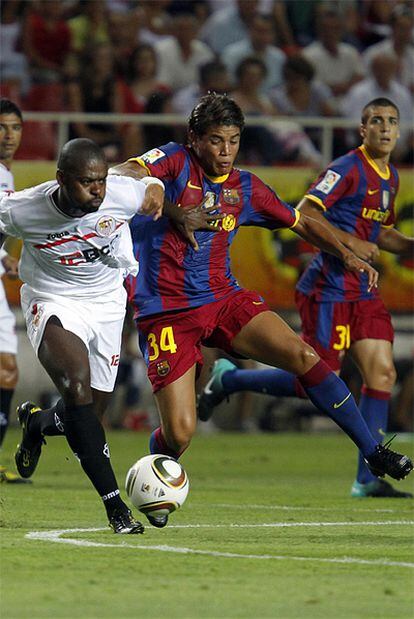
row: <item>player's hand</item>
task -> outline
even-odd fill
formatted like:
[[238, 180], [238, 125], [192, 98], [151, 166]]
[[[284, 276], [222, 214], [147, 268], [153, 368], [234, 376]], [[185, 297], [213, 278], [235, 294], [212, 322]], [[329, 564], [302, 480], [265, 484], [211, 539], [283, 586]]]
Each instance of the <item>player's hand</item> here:
[[379, 274], [373, 267], [363, 260], [359, 258], [354, 254], [350, 252], [344, 258], [344, 264], [347, 270], [353, 272], [362, 273], [366, 273], [368, 276], [368, 292], [377, 287]]
[[144, 215], [152, 216], [154, 221], [158, 220], [162, 216], [164, 203], [164, 189], [160, 185], [156, 184], [149, 184], [146, 188], [145, 194], [140, 213]]
[[375, 261], [379, 257], [380, 253], [379, 249], [377, 244], [354, 237], [352, 240], [352, 245], [353, 246], [349, 245], [350, 249], [360, 258], [370, 263]]
[[2, 263], [6, 273], [10, 278], [14, 279], [18, 278], [18, 260], [8, 254], [2, 258]]
[[214, 205], [210, 207], [204, 207], [204, 200], [202, 203], [183, 209], [183, 222], [176, 224], [181, 233], [188, 241], [195, 251], [199, 251], [199, 246], [195, 237], [194, 232], [197, 230], [206, 230], [214, 232], [221, 230], [220, 222], [224, 218], [224, 214], [210, 214], [217, 210], [218, 205]]

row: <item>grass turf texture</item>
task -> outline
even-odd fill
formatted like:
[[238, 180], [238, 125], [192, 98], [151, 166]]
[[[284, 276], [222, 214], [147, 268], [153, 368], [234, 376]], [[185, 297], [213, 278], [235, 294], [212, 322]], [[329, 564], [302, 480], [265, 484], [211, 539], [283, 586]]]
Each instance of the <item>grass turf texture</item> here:
[[[181, 619], [269, 618], [288, 619], [309, 618], [364, 619], [396, 616], [400, 619], [413, 618], [413, 567], [373, 564], [362, 561], [413, 563], [413, 526], [402, 522], [413, 521], [413, 500], [350, 499], [349, 492], [354, 473], [355, 453], [352, 444], [342, 435], [249, 435], [223, 433], [197, 436], [182, 461], [190, 477], [190, 492], [185, 506], [170, 517], [170, 525], [161, 531], [148, 525], [143, 536], [114, 536], [107, 527], [104, 510], [62, 438], [49, 438], [31, 486], [1, 485], [1, 616], [10, 619], [128, 619], [134, 617]], [[108, 432], [113, 462], [121, 488], [129, 466], [147, 452], [148, 436], [136, 433]], [[106, 545], [92, 547], [25, 538], [27, 532], [79, 528], [103, 528], [97, 531], [62, 534], [63, 538]], [[321, 562], [316, 559], [343, 559], [347, 557], [362, 563]], [[398, 451], [412, 453], [412, 446], [402, 442], [393, 444]], [[17, 430], [9, 431], [7, 446], [18, 442]], [[278, 524], [318, 523], [312, 526], [260, 526]], [[163, 551], [153, 546], [181, 548], [181, 552]], [[410, 479], [400, 483], [398, 487], [410, 489]], [[182, 549], [202, 550], [205, 554], [187, 553]], [[221, 556], [213, 553], [229, 553], [243, 556]], [[330, 526], [321, 523], [348, 523]], [[291, 557], [303, 557], [312, 560], [298, 560]]]

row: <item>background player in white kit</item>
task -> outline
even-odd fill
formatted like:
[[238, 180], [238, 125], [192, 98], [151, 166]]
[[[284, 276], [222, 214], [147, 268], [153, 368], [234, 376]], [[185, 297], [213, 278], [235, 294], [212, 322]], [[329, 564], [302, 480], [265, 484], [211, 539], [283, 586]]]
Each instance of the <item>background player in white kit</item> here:
[[[21, 294], [29, 338], [40, 360], [62, 396], [59, 411], [67, 440], [104, 503], [111, 528], [117, 533], [141, 533], [144, 527], [133, 519], [130, 511], [121, 498], [113, 470], [103, 428], [98, 418], [107, 404], [115, 383], [127, 294], [122, 285], [123, 269], [132, 269], [137, 265], [127, 242], [120, 247], [122, 230], [137, 211], [142, 211], [146, 187], [144, 183], [117, 176], [107, 177], [107, 165], [100, 147], [90, 140], [79, 139], [68, 142], [63, 148], [58, 163], [57, 180], [0, 198], [0, 231], [4, 234], [24, 239], [19, 272], [24, 283]], [[19, 419], [23, 427], [23, 440], [16, 454], [16, 464], [21, 475], [27, 478], [32, 474], [39, 458], [42, 442], [41, 428], [30, 427], [36, 415], [34, 405], [27, 403], [18, 408]], [[163, 193], [160, 189], [158, 201], [145, 202], [145, 215], [161, 216]]]
[[[17, 276], [17, 260], [7, 254], [6, 250], [0, 249], [0, 450], [5, 438], [9, 423], [11, 402], [18, 379], [18, 369], [16, 361], [17, 347], [17, 338], [15, 330], [15, 318], [9, 307], [1, 277], [7, 272], [10, 276]], [[14, 179], [10, 167], [13, 158], [20, 144], [23, 124], [21, 111], [13, 102], [7, 99], [0, 99], [0, 196], [14, 191]], [[10, 471], [4, 466], [0, 465], [0, 481], [8, 483], [26, 483], [30, 481], [22, 478]]]

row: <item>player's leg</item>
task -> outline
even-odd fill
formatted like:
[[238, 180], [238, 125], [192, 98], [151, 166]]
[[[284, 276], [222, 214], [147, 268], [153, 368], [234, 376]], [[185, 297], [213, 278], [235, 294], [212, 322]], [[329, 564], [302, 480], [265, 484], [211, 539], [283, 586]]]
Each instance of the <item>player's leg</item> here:
[[[350, 347], [350, 353], [361, 373], [364, 382], [359, 403], [359, 408], [373, 436], [380, 442], [384, 439], [387, 429], [390, 398], [392, 390], [396, 380], [396, 373], [393, 360], [392, 345], [390, 341], [378, 339], [364, 339], [356, 342]], [[387, 483], [373, 475], [366, 465], [363, 457], [359, 454], [356, 480], [351, 491], [352, 496], [359, 497], [371, 496], [376, 497], [407, 498], [413, 496], [409, 493], [397, 490]]]
[[[15, 321], [14, 316], [8, 305], [3, 285], [0, 279], [0, 390], [0, 452], [8, 429], [11, 409], [11, 404], [18, 378], [18, 369], [16, 360], [17, 348], [17, 337], [15, 331]], [[0, 482], [13, 483], [23, 483], [27, 481], [10, 471], [4, 466], [0, 465]]]
[[[51, 378], [62, 397], [61, 413], [65, 436], [72, 450], [78, 458], [83, 468], [102, 500], [112, 527], [116, 533], [133, 533], [142, 531], [142, 525], [133, 522], [128, 508], [121, 499], [117, 482], [110, 461], [110, 455], [103, 428], [94, 410], [88, 349], [84, 341], [73, 332], [64, 328], [58, 317], [52, 315], [47, 321], [38, 351], [38, 358]], [[16, 462], [21, 472], [31, 475], [38, 461], [43, 435], [37, 431], [39, 426], [31, 426], [31, 417], [37, 414], [21, 407], [20, 415], [23, 428], [23, 440], [16, 454]]]
[[162, 425], [154, 431], [151, 437], [150, 447], [151, 453], [164, 453], [177, 459], [188, 446], [196, 429], [195, 383], [196, 375], [196, 365], [194, 364], [180, 377], [155, 393], [155, 397]]
[[232, 346], [238, 353], [269, 365], [275, 365], [295, 374], [310, 399], [319, 410], [329, 415], [348, 435], [359, 448], [369, 463], [371, 468], [396, 478], [402, 478], [411, 470], [412, 465], [408, 458], [397, 455], [389, 457], [386, 449], [384, 467], [380, 467], [376, 456], [384, 451], [379, 446], [361, 415], [351, 393], [343, 382], [319, 357], [313, 349], [294, 333], [282, 319], [272, 312], [267, 311], [253, 317], [232, 340]]

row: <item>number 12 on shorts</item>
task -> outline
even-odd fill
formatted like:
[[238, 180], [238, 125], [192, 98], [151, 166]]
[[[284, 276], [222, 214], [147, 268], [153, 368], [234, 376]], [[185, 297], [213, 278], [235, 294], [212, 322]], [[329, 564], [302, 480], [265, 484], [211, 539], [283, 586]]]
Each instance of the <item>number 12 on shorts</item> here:
[[151, 350], [151, 354], [149, 356], [149, 361], [153, 361], [157, 359], [160, 355], [160, 351], [167, 351], [173, 354], [177, 352], [177, 346], [175, 342], [173, 330], [173, 326], [168, 326], [162, 328], [159, 338], [159, 341], [157, 341], [157, 336], [153, 333], [149, 333], [148, 338], [148, 343]]

